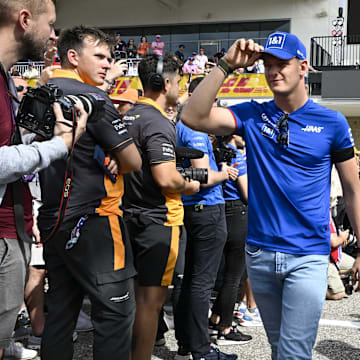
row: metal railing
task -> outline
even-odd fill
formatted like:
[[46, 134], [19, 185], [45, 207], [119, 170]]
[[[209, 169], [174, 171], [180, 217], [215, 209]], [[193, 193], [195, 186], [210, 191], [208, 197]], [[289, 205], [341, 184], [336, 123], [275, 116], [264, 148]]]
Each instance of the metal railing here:
[[[128, 67], [128, 71], [127, 76], [138, 76], [137, 67], [138, 62], [139, 63], [140, 59], [136, 59], [128, 58], [127, 61]], [[19, 71], [21, 76], [23, 76], [24, 72], [29, 68], [28, 62], [19, 62], [14, 65]], [[38, 69], [39, 77], [44, 68], [44, 62], [33, 62], [34, 68]]]
[[324, 70], [334, 68], [334, 69], [347, 68], [351, 69], [360, 67], [360, 35], [353, 35], [351, 36], [338, 36], [334, 37], [332, 36], [312, 37], [310, 47], [310, 63], [313, 67]]

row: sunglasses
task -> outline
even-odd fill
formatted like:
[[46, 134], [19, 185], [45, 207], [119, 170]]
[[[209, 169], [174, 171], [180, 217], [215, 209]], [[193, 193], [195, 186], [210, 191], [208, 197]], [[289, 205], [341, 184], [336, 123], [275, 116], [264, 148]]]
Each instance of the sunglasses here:
[[287, 146], [289, 145], [289, 129], [288, 118], [288, 114], [284, 114], [280, 116], [277, 122], [277, 128], [279, 129], [279, 133], [277, 136], [277, 141], [279, 145], [288, 147]]

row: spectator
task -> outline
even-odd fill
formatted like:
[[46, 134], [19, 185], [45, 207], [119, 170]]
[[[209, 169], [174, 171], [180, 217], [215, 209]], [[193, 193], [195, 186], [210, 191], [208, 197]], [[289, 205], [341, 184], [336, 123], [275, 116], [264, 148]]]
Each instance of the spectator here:
[[[72, 165], [75, 175], [71, 183], [71, 195], [61, 227], [57, 233], [54, 229], [58, 221], [67, 165], [65, 161], [59, 161], [40, 173], [40, 180], [43, 206], [39, 209], [38, 224], [43, 241], [53, 234], [53, 238], [44, 244], [44, 257], [48, 273], [50, 290], [46, 299], [48, 310], [41, 346], [41, 359], [46, 360], [71, 359], [73, 354], [72, 335], [84, 296], [88, 294], [92, 304], [92, 319], [94, 327], [94, 360], [116, 358], [127, 359], [130, 351], [131, 335], [131, 328], [134, 318], [135, 300], [132, 296], [134, 271], [130, 246], [119, 207], [119, 202], [123, 193], [123, 184], [122, 173], [140, 169], [141, 159], [135, 146], [110, 99], [104, 91], [95, 86], [102, 86], [110, 67], [112, 41], [106, 34], [95, 28], [78, 26], [71, 29], [63, 30], [58, 41], [58, 48], [63, 68], [55, 70], [50, 83], [58, 86], [67, 95], [94, 93], [105, 101], [104, 112], [93, 112], [97, 120], [88, 124], [87, 130], [79, 141], [73, 153]], [[118, 165], [105, 171], [106, 158], [112, 156]], [[101, 247], [98, 241], [101, 236]]]
[[116, 38], [116, 43], [114, 47], [114, 51], [116, 55], [117, 52], [124, 51], [125, 53], [126, 49], [126, 43], [121, 39], [121, 35], [120, 34], [116, 34], [115, 40]]
[[127, 49], [126, 50], [128, 59], [129, 58], [136, 58], [137, 53], [137, 49], [134, 42], [134, 39], [130, 39], [127, 45]]
[[140, 41], [138, 45], [138, 48], [137, 53], [140, 58], [144, 57], [149, 52], [150, 46], [148, 42], [147, 43], [147, 38], [144, 36], [142, 36]]
[[26, 79], [34, 79], [39, 78], [39, 71], [35, 68], [33, 63], [31, 62], [28, 63], [28, 68], [23, 74], [23, 78]]
[[156, 38], [154, 42], [153, 40], [151, 47], [152, 45], [152, 50], [154, 54], [161, 55], [163, 54], [163, 50], [165, 45], [163, 41], [161, 41], [161, 35], [156, 35]]
[[215, 65], [216, 67], [216, 64], [212, 62], [207, 62], [205, 65], [204, 73], [207, 74], [209, 74], [213, 68]]
[[205, 55], [204, 48], [200, 48], [199, 53], [195, 58], [195, 63], [198, 67], [201, 72], [204, 72], [206, 63], [208, 63], [208, 57]]
[[220, 52], [218, 52], [214, 55], [214, 59], [217, 64], [218, 62], [226, 53], [226, 49], [224, 48], [222, 48]]
[[[7, 261], [1, 261], [0, 268], [0, 281], [1, 285], [0, 298], [0, 359], [4, 356], [9, 357], [33, 359], [37, 355], [36, 351], [29, 351], [18, 346], [10, 341], [18, 313], [23, 302], [26, 275], [28, 267], [32, 232], [32, 200], [28, 185], [22, 178], [27, 174], [31, 174], [49, 166], [51, 162], [67, 157], [68, 151], [72, 146], [73, 137], [69, 129], [69, 123], [63, 117], [60, 106], [56, 103], [54, 110], [56, 120], [55, 131], [56, 135], [51, 140], [29, 144], [35, 137], [34, 133], [22, 137], [19, 131], [14, 132], [13, 111], [18, 105], [8, 94], [9, 90], [16, 98], [16, 88], [8, 73], [11, 66], [22, 58], [39, 58], [43, 56], [46, 40], [51, 36], [55, 36], [53, 28], [56, 18], [54, 1], [49, 0], [21, 0], [17, 1], [0, 1], [0, 58], [2, 71], [0, 77], [0, 213], [0, 258]], [[87, 117], [82, 110], [76, 133], [75, 142], [84, 131]], [[10, 141], [14, 134], [17, 140]], [[20, 199], [16, 199], [15, 194], [20, 195]]]
[[54, 37], [50, 37], [47, 44], [47, 48], [44, 55], [44, 61], [45, 67], [51, 66], [54, 65], [59, 65], [60, 67], [60, 59], [57, 50], [57, 37], [53, 38]]
[[199, 72], [200, 72], [198, 67], [194, 62], [195, 58], [191, 56], [187, 58], [189, 59], [188, 60], [184, 65], [182, 69], [184, 74], [199, 74]]
[[125, 115], [130, 135], [135, 141], [142, 154], [143, 165], [141, 170], [125, 176], [125, 184], [126, 192], [123, 204], [125, 217], [133, 247], [137, 269], [136, 300], [136, 316], [133, 331], [133, 340], [132, 359], [141, 360], [150, 360], [154, 344], [159, 315], [167, 293], [167, 287], [172, 284], [179, 250], [179, 244], [182, 240], [183, 210], [180, 193], [193, 194], [199, 190], [199, 181], [187, 182], [176, 170], [175, 158], [176, 132], [174, 125], [169, 121], [165, 112], [167, 106], [171, 105], [175, 106], [178, 98], [180, 77], [178, 63], [171, 54], [167, 54], [162, 58], [155, 54], [150, 54], [143, 58], [139, 64], [139, 76], [143, 86], [145, 96]]
[[[360, 186], [353, 148], [354, 144], [349, 125], [342, 114], [322, 107], [308, 98], [304, 81], [308, 66], [305, 47], [295, 35], [277, 31], [269, 36], [262, 54], [262, 47], [252, 40], [238, 39], [210, 75], [206, 77], [194, 93], [183, 111], [182, 121], [200, 131], [209, 131], [220, 134], [238, 134], [244, 136], [247, 147], [249, 183], [249, 218], [246, 248], [246, 261], [251, 285], [272, 350], [272, 359], [311, 359], [327, 287], [327, 272], [330, 248], [329, 214], [330, 178], [331, 167], [334, 162], [341, 178], [347, 212], [360, 244]], [[228, 75], [236, 68], [251, 66], [261, 54], [263, 58], [267, 82], [274, 95], [274, 100], [260, 104], [254, 101], [233, 106], [228, 109], [217, 109], [212, 107], [214, 97]], [[353, 265], [353, 279], [355, 284], [360, 273], [360, 255]]]
[[21, 75], [21, 74], [17, 67], [15, 66], [14, 65], [11, 69], [10, 74], [12, 77], [20, 77]]
[[184, 64], [185, 57], [183, 52], [185, 47], [182, 43], [180, 46], [179, 44], [179, 48], [175, 53], [176, 57], [179, 59], [182, 65]]
[[330, 262], [328, 270], [328, 287], [326, 295], [326, 298], [330, 300], [340, 300], [346, 296], [345, 289], [344, 285], [341, 279], [341, 274], [349, 274], [354, 264], [355, 260], [353, 257], [343, 252], [342, 248], [347, 246], [349, 242], [349, 230], [343, 231], [339, 230], [338, 235], [336, 231], [335, 225], [331, 219], [330, 227], [331, 229], [331, 251]]
[[132, 89], [130, 88], [124, 92], [118, 97], [116, 99], [119, 103], [118, 107], [118, 111], [121, 116], [124, 116], [127, 111], [128, 111], [137, 103], [138, 99], [138, 93], [137, 89]]

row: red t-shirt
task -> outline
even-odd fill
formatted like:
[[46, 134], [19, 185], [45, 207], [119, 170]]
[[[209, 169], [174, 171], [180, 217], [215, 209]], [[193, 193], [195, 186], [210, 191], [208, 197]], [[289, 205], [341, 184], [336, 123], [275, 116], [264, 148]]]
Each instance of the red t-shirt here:
[[[11, 137], [14, 130], [11, 111], [11, 99], [7, 92], [7, 86], [2, 76], [0, 74], [0, 146], [9, 146]], [[8, 185], [2, 202], [0, 206], [0, 238], [17, 238], [13, 206], [13, 202], [12, 189], [10, 185]], [[32, 197], [28, 185], [24, 182], [22, 187], [23, 191], [23, 198], [24, 214], [25, 228], [29, 236], [32, 236], [32, 227], [33, 223], [32, 214]]]

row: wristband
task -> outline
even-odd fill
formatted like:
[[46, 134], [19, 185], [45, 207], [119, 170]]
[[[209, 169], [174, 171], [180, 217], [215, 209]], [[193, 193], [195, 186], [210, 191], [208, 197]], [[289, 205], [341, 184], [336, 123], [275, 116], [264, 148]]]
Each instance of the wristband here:
[[224, 74], [226, 77], [232, 73], [233, 71], [233, 70], [227, 62], [222, 58], [221, 58], [218, 63], [217, 66]]
[[178, 188], [178, 189], [181, 193], [184, 189], [185, 190], [186, 185], [186, 181], [184, 178], [183, 185], [182, 183], [181, 187]]

